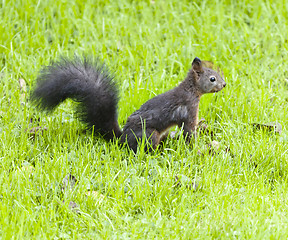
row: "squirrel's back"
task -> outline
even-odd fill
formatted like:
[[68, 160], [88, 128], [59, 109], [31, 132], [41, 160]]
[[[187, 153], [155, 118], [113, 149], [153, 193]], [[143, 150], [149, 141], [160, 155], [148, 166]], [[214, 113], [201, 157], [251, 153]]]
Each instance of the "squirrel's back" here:
[[104, 64], [99, 63], [99, 61], [93, 62], [86, 58], [82, 59], [75, 57], [72, 61], [62, 57], [59, 61], [55, 62], [48, 66], [44, 67], [37, 79], [37, 85], [31, 96], [35, 103], [43, 110], [52, 111], [62, 102], [66, 99], [70, 98], [79, 103], [77, 106], [76, 112], [82, 121], [89, 127], [94, 127], [94, 130], [102, 135], [107, 139], [113, 138], [113, 135], [120, 136], [121, 132], [118, 125], [117, 114], [117, 108], [119, 97], [118, 88], [111, 73], [107, 70]]

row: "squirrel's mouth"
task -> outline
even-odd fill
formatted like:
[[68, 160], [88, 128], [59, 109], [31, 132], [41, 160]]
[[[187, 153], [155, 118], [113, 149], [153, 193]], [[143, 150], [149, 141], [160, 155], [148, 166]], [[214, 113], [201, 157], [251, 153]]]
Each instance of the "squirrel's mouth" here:
[[223, 88], [219, 89], [214, 89], [210, 92], [215, 93], [221, 91]]

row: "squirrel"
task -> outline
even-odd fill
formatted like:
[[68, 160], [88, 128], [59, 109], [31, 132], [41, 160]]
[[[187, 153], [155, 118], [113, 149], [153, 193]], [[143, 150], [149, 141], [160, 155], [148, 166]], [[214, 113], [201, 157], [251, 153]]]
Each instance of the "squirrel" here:
[[198, 121], [198, 115], [200, 98], [203, 94], [217, 92], [221, 90], [226, 86], [225, 82], [217, 72], [205, 66], [197, 56], [192, 62], [192, 66], [184, 80], [176, 87], [166, 92], [156, 96], [146, 102], [137, 110], [129, 116], [123, 130], [120, 129], [118, 122], [117, 115], [119, 96], [119, 87], [114, 77], [104, 64], [99, 63], [99, 61], [94, 62], [84, 57], [84, 59], [77, 57], [70, 59], [62, 57], [57, 61], [43, 68], [36, 80], [37, 84], [31, 95], [31, 99], [41, 110], [52, 111], [62, 102], [66, 99], [70, 98], [77, 102], [76, 112], [80, 119], [89, 127], [91, 127], [108, 141], [114, 138], [120, 139], [121, 144], [127, 142], [129, 148], [136, 152], [141, 139], [145, 141], [145, 151], [156, 148], [159, 143], [168, 135], [168, 128], [176, 125], [183, 128], [183, 133], [188, 143], [196, 133], [196, 128]]

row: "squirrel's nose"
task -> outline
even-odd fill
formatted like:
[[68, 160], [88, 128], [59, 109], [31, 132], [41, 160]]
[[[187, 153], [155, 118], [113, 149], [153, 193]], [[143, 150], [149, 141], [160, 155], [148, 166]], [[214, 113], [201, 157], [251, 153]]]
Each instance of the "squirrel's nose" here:
[[226, 85], [226, 82], [223, 83], [223, 89]]

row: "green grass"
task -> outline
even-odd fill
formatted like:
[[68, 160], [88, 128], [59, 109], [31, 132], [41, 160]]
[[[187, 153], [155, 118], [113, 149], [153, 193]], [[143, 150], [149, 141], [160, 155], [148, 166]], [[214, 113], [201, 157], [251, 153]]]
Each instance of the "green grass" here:
[[[274, 239], [287, 238], [288, 209], [287, 205], [288, 191], [288, 117], [288, 1], [173, 1], [82, 1], [78, 0], [36, 1], [4, 1], [0, 3], [0, 224], [0, 239], [7, 239], [212, 239], [216, 238], [239, 239]], [[85, 54], [102, 59], [116, 73], [120, 86], [119, 122], [122, 127], [128, 116], [148, 99], [176, 86], [185, 76], [194, 57], [212, 61], [224, 71], [227, 86], [222, 92], [202, 96], [199, 115], [205, 118], [220, 144], [219, 154], [211, 156], [204, 149], [212, 139], [205, 135], [199, 136], [194, 148], [186, 145], [184, 140], [169, 139], [162, 149], [148, 155], [140, 151], [135, 155], [127, 150], [83, 132], [84, 126], [74, 117], [72, 101], [65, 102], [52, 114], [40, 113], [29, 101], [29, 93], [42, 66], [62, 55], [73, 56], [75, 52], [79, 55]], [[251, 123], [265, 123], [277, 121], [284, 127], [281, 135], [253, 129]], [[69, 172], [79, 180], [74, 191], [61, 192], [61, 182]], [[91, 197], [85, 195], [88, 189], [103, 194], [106, 199], [100, 204]], [[26, 130], [39, 125], [48, 129], [33, 139]], [[18, 78], [23, 78], [27, 85], [26, 101], [20, 93]], [[79, 215], [67, 207], [70, 201], [76, 202], [80, 209]], [[199, 183], [198, 189], [194, 191], [185, 186], [195, 181]], [[20, 169], [24, 166], [34, 166], [32, 173]], [[175, 176], [181, 178], [182, 186], [176, 186]], [[198, 148], [204, 153], [204, 157], [197, 154]], [[224, 150], [229, 146], [230, 152]]]

